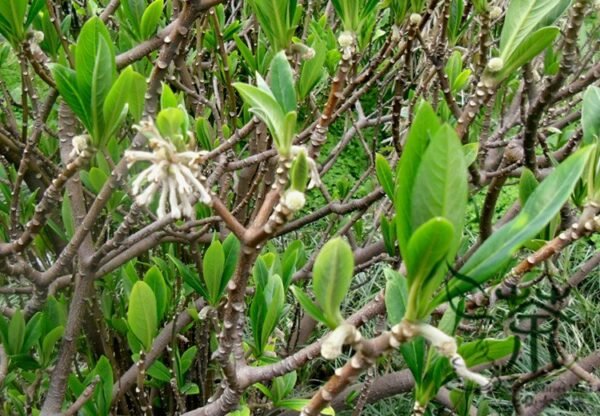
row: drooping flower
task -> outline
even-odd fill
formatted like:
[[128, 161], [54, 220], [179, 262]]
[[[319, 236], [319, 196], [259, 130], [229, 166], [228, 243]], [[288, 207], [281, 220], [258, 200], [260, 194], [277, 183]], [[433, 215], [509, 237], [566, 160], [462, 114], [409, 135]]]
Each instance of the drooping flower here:
[[160, 189], [160, 193], [157, 214], [160, 217], [171, 214], [176, 218], [186, 217], [195, 218], [193, 203], [197, 196], [202, 203], [210, 204], [212, 200], [208, 191], [202, 182], [206, 178], [203, 178], [200, 171], [206, 152], [186, 149], [178, 149], [169, 139], [162, 136], [152, 121], [144, 121], [136, 128], [149, 139], [150, 152], [134, 150], [125, 151], [125, 157], [129, 167], [138, 162], [142, 161], [151, 162], [150, 166], [141, 172], [132, 183], [132, 192], [137, 195], [136, 200], [138, 204], [146, 206], [150, 204]]
[[72, 138], [72, 142], [73, 148], [69, 155], [70, 159], [76, 157], [82, 154], [86, 150], [88, 149], [89, 135], [77, 135]]

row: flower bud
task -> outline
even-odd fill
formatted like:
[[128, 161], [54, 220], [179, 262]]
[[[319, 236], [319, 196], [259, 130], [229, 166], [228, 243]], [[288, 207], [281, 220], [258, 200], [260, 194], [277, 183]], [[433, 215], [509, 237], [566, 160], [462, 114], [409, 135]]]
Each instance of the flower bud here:
[[338, 42], [341, 47], [344, 48], [351, 48], [354, 44], [355, 38], [353, 33], [349, 31], [343, 31], [338, 38]]
[[502, 8], [498, 6], [495, 6], [491, 8], [489, 12], [489, 17], [492, 19], [496, 19], [500, 17], [502, 13]]
[[502, 58], [496, 57], [497, 58], [493, 58], [488, 61], [487, 68], [490, 72], [494, 73], [498, 72], [503, 68], [504, 64], [504, 62]]
[[416, 26], [420, 25], [422, 21], [422, 17], [421, 15], [417, 13], [414, 13], [410, 15], [409, 20], [411, 24]]
[[282, 204], [294, 212], [300, 210], [304, 206], [306, 201], [304, 193], [296, 190], [287, 190], [283, 196]]

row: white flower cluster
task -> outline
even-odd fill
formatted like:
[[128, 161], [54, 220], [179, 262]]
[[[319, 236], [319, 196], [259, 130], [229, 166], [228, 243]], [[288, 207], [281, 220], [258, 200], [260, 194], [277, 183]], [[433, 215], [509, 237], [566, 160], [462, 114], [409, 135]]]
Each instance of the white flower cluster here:
[[[132, 189], [138, 204], [146, 206], [152, 201], [156, 193], [160, 190], [160, 194], [157, 215], [161, 217], [171, 213], [176, 219], [184, 216], [188, 218], [195, 218], [195, 212], [192, 205], [195, 196], [199, 196], [200, 201], [206, 204], [211, 204], [211, 197], [208, 191], [202, 183], [203, 178], [200, 172], [200, 167], [204, 160], [205, 152], [186, 150], [178, 152], [174, 144], [167, 139], [162, 137], [152, 121], [143, 121], [137, 129], [149, 138], [149, 144], [152, 152], [129, 150], [124, 153], [129, 167], [135, 163], [141, 161], [151, 162], [151, 166], [141, 172], [133, 182]], [[144, 185], [148, 185], [143, 189]]]

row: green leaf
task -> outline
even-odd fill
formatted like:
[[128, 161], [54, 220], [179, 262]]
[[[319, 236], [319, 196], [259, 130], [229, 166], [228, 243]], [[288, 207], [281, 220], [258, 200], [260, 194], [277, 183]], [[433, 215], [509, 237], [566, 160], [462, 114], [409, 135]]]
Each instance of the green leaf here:
[[541, 24], [549, 25], [553, 23], [544, 19], [549, 16], [560, 1], [561, 0], [511, 0], [507, 10], [500, 38], [500, 56], [506, 63], [508, 57], [514, 53], [517, 49], [530, 34], [540, 27]]
[[62, 337], [64, 333], [64, 326], [58, 326], [51, 330], [44, 338], [42, 342], [41, 351], [41, 362], [42, 366], [49, 364], [54, 348], [56, 344]]
[[280, 51], [286, 49], [289, 45], [295, 32], [295, 20], [297, 0], [250, 0], [249, 2], [259, 23], [261, 28], [269, 40], [274, 51]]
[[409, 289], [408, 309], [406, 313], [409, 320], [419, 320], [427, 317], [427, 309], [434, 291], [438, 289], [446, 269], [446, 262], [453, 244], [455, 229], [449, 221], [441, 217], [435, 217], [422, 225], [417, 229], [409, 241], [405, 257], [407, 272], [407, 282]]
[[[291, 398], [289, 399], [284, 399], [277, 402], [276, 406], [280, 408], [284, 408], [299, 411], [300, 411], [311, 401], [308, 399]], [[335, 411], [330, 405], [320, 411], [320, 415], [326, 415], [335, 416]]]
[[404, 317], [406, 310], [408, 299], [408, 287], [406, 279], [399, 273], [391, 269], [387, 268], [383, 270], [387, 280], [385, 294], [385, 302], [388, 322], [392, 326], [399, 323]]
[[10, 26], [11, 31], [10, 32], [14, 37], [15, 44], [16, 43], [24, 38], [24, 23], [28, 0], [4, 0], [0, 2], [0, 15]]
[[171, 378], [171, 373], [168, 367], [160, 361], [157, 360], [148, 368], [147, 373], [152, 377], [162, 382], [166, 383], [170, 382]]
[[65, 191], [65, 194], [62, 200], [61, 211], [62, 222], [65, 230], [66, 235], [69, 239], [73, 236], [74, 232], [75, 225], [74, 224], [74, 220], [71, 203], [70, 199], [67, 194], [67, 191]]
[[387, 252], [390, 256], [394, 256], [397, 254], [395, 245], [396, 243], [396, 234], [395, 221], [393, 218], [391, 221], [386, 218], [388, 217], [382, 216], [381, 219], [381, 229], [385, 247]]
[[586, 91], [583, 98], [582, 116], [583, 138], [584, 144], [590, 144], [594, 142], [594, 140], [600, 139], [600, 88], [595, 86], [590, 86]]
[[308, 161], [305, 153], [301, 152], [295, 159], [292, 166], [290, 170], [290, 175], [291, 189], [298, 190], [296, 191], [304, 192], [306, 188], [307, 183], [309, 174], [309, 170]]
[[26, 325], [25, 331], [25, 335], [22, 347], [23, 352], [27, 353], [33, 345], [37, 343], [40, 338], [42, 334], [42, 329], [43, 314], [38, 312], [33, 315], [29, 320]]
[[266, 312], [262, 325], [261, 336], [261, 340], [263, 347], [267, 343], [269, 338], [276, 326], [282, 313], [285, 300], [284, 288], [281, 279], [278, 275], [271, 275], [268, 284], [264, 290], [264, 297]]
[[[105, 356], [101, 356], [97, 363], [92, 375], [98, 375], [100, 379], [100, 388], [96, 388], [94, 396], [97, 407], [100, 415], [108, 415], [110, 410], [111, 404], [113, 380], [113, 375], [111, 366], [109, 361]], [[91, 382], [91, 379], [86, 382]]]
[[[580, 150], [561, 163], [536, 189], [530, 196], [519, 214], [489, 237], [460, 269], [460, 273], [467, 276], [479, 284], [483, 283], [507, 264], [514, 254], [523, 244], [536, 236], [555, 216], [569, 198], [583, 171], [593, 148], [589, 146]], [[449, 299], [456, 297], [472, 289], [472, 283], [458, 278], [453, 278], [449, 283], [448, 287], [449, 293], [443, 290], [439, 293], [431, 304], [430, 310]]]
[[280, 141], [281, 133], [284, 129], [284, 121], [285, 115], [278, 102], [272, 92], [268, 92], [261, 88], [246, 84], [240, 83], [234, 83], [233, 85], [238, 91], [243, 99], [250, 107], [250, 111], [257, 115], [268, 127], [278, 149], [283, 148], [284, 144]]
[[67, 104], [84, 125], [88, 131], [92, 131], [92, 125], [90, 119], [90, 105], [89, 101], [85, 101], [83, 96], [80, 93], [75, 72], [69, 68], [58, 64], [51, 64], [50, 67], [57, 86], [58, 91]]
[[300, 71], [300, 75], [297, 86], [300, 100], [304, 100], [315, 87], [323, 77], [323, 74], [325, 70], [325, 63], [327, 56], [327, 46], [325, 42], [317, 40], [311, 45], [315, 52], [315, 56], [311, 59], [304, 62]]
[[108, 178], [106, 174], [100, 169], [96, 167], [92, 167], [89, 172], [89, 176], [88, 177], [91, 185], [95, 193], [99, 193]]
[[474, 163], [477, 159], [478, 152], [479, 148], [479, 144], [477, 143], [469, 143], [464, 145], [463, 146], [464, 158], [466, 167], [467, 166], [469, 166]]
[[270, 82], [271, 90], [276, 98], [284, 113], [287, 113], [295, 111], [297, 106], [296, 97], [296, 91], [294, 85], [294, 76], [290, 65], [284, 51], [281, 51], [275, 55], [271, 63], [270, 70], [270, 74], [271, 78]]
[[405, 253], [409, 239], [413, 232], [412, 221], [412, 197], [414, 185], [416, 178], [415, 173], [418, 169], [431, 137], [440, 127], [440, 123], [430, 104], [423, 102], [418, 108], [410, 130], [407, 139], [402, 156], [399, 162], [398, 169], [396, 176], [397, 180], [397, 187], [394, 198], [394, 203], [396, 214], [397, 235], [401, 253]]
[[519, 198], [521, 205], [524, 205], [529, 197], [535, 190], [539, 184], [539, 183], [532, 171], [526, 168], [524, 168], [520, 178], [519, 185]]
[[83, 101], [88, 103], [90, 122], [92, 129], [90, 133], [97, 142], [97, 146], [103, 138], [104, 118], [102, 113], [104, 101], [112, 85], [116, 75], [115, 53], [114, 45], [104, 24], [98, 17], [93, 17], [86, 22], [79, 35], [75, 55], [77, 86]]
[[221, 244], [218, 240], [214, 240], [206, 251], [203, 260], [203, 275], [209, 296], [208, 300], [212, 306], [216, 305], [220, 299], [221, 282], [223, 275], [225, 260], [224, 250]]
[[119, 128], [128, 110], [131, 112], [135, 120], [140, 120], [143, 109], [144, 94], [146, 87], [146, 82], [143, 76], [132, 69], [132, 67], [127, 67], [121, 73], [110, 89], [103, 104], [103, 108], [104, 122], [107, 129], [105, 136], [110, 136]]
[[8, 342], [6, 346], [6, 352], [10, 355], [15, 355], [21, 353], [23, 347], [25, 336], [25, 321], [23, 313], [20, 309], [17, 309], [12, 317], [8, 326]]
[[467, 367], [473, 367], [484, 364], [493, 363], [517, 353], [520, 345], [519, 340], [515, 335], [504, 339], [496, 339], [488, 338], [461, 344], [458, 351], [465, 361]]
[[420, 287], [436, 268], [439, 262], [446, 258], [454, 236], [454, 227], [449, 221], [442, 217], [435, 217], [418, 227], [410, 239], [408, 245], [404, 258], [407, 270], [407, 280], [409, 288], [416, 284], [416, 290], [420, 290]]
[[313, 287], [317, 301], [323, 312], [328, 324], [332, 329], [343, 321], [340, 311], [341, 305], [349, 290], [353, 275], [354, 265], [354, 259], [352, 251], [348, 243], [338, 237], [331, 240], [325, 244], [317, 256], [313, 269]]
[[381, 154], [376, 154], [376, 159], [375, 163], [376, 169], [376, 175], [379, 182], [387, 196], [393, 201], [394, 189], [394, 181], [393, 177], [392, 170], [387, 160]]
[[239, 256], [240, 250], [240, 243], [233, 233], [230, 233], [223, 242], [223, 249], [225, 258], [220, 289], [220, 294], [224, 293], [226, 286], [233, 275], [236, 267]]
[[164, 4], [163, 5], [163, 0], [154, 0], [145, 10], [142, 17], [140, 25], [140, 33], [143, 39], [147, 39], [156, 33], [158, 26], [161, 17]]
[[530, 61], [536, 56], [550, 46], [560, 31], [557, 27], [544, 27], [527, 36], [508, 57], [504, 59], [504, 64], [501, 70], [492, 76], [499, 81], [509, 77], [519, 68]]
[[145, 350], [149, 351], [151, 347], [153, 339], [157, 331], [158, 325], [156, 305], [156, 298], [153, 291], [148, 284], [142, 281], [137, 281], [133, 287], [129, 299], [129, 305], [127, 315], [127, 319], [130, 330], [141, 343]]
[[169, 300], [168, 288], [164, 278], [160, 270], [157, 266], [153, 266], [145, 273], [144, 280], [152, 290], [156, 298], [157, 314], [158, 321], [161, 321], [164, 316], [168, 306]]
[[468, 193], [467, 168], [461, 143], [452, 127], [444, 125], [436, 133], [424, 153], [415, 177], [412, 193], [411, 220], [412, 230], [416, 230], [420, 225], [437, 216], [447, 218], [453, 226], [455, 234], [449, 255], [453, 256], [457, 249], [460, 241], [465, 217]]
[[325, 317], [323, 312], [320, 307], [313, 302], [301, 289], [295, 286], [291, 286], [290, 289], [304, 310], [312, 317], [317, 321], [329, 325]]

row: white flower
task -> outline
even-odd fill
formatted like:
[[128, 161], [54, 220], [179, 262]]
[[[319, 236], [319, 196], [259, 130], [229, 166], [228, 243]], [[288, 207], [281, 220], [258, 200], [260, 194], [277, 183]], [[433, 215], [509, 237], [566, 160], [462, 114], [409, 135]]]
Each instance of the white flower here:
[[292, 211], [295, 212], [299, 210], [304, 206], [306, 201], [304, 193], [296, 190], [291, 189], [286, 191], [283, 197], [282, 203], [288, 208]]
[[80, 155], [86, 150], [88, 149], [88, 135], [77, 135], [72, 138], [72, 144], [73, 148], [69, 155], [70, 159]]
[[[194, 218], [195, 214], [192, 204], [193, 197], [198, 196], [201, 202], [211, 204], [211, 196], [201, 181], [200, 165], [204, 160], [205, 152], [199, 152], [188, 150], [178, 152], [174, 144], [162, 137], [152, 122], [147, 121], [137, 128], [149, 138], [149, 142], [152, 152], [129, 150], [125, 152], [125, 157], [129, 167], [135, 163], [141, 161], [150, 162], [151, 166], [142, 171], [135, 179], [132, 184], [132, 192], [137, 195], [136, 203], [146, 206], [151, 203], [156, 194], [160, 190], [159, 202], [156, 214], [160, 217], [171, 214], [176, 218], [184, 217]], [[141, 189], [146, 185], [145, 189]]]
[[307, 189], [311, 189], [315, 187], [321, 185], [321, 181], [319, 173], [318, 167], [314, 159], [308, 156], [308, 152], [304, 146], [300, 146], [294, 145], [291, 149], [291, 153], [293, 157], [297, 157], [300, 153], [304, 153], [308, 164], [309, 170], [310, 180]]

